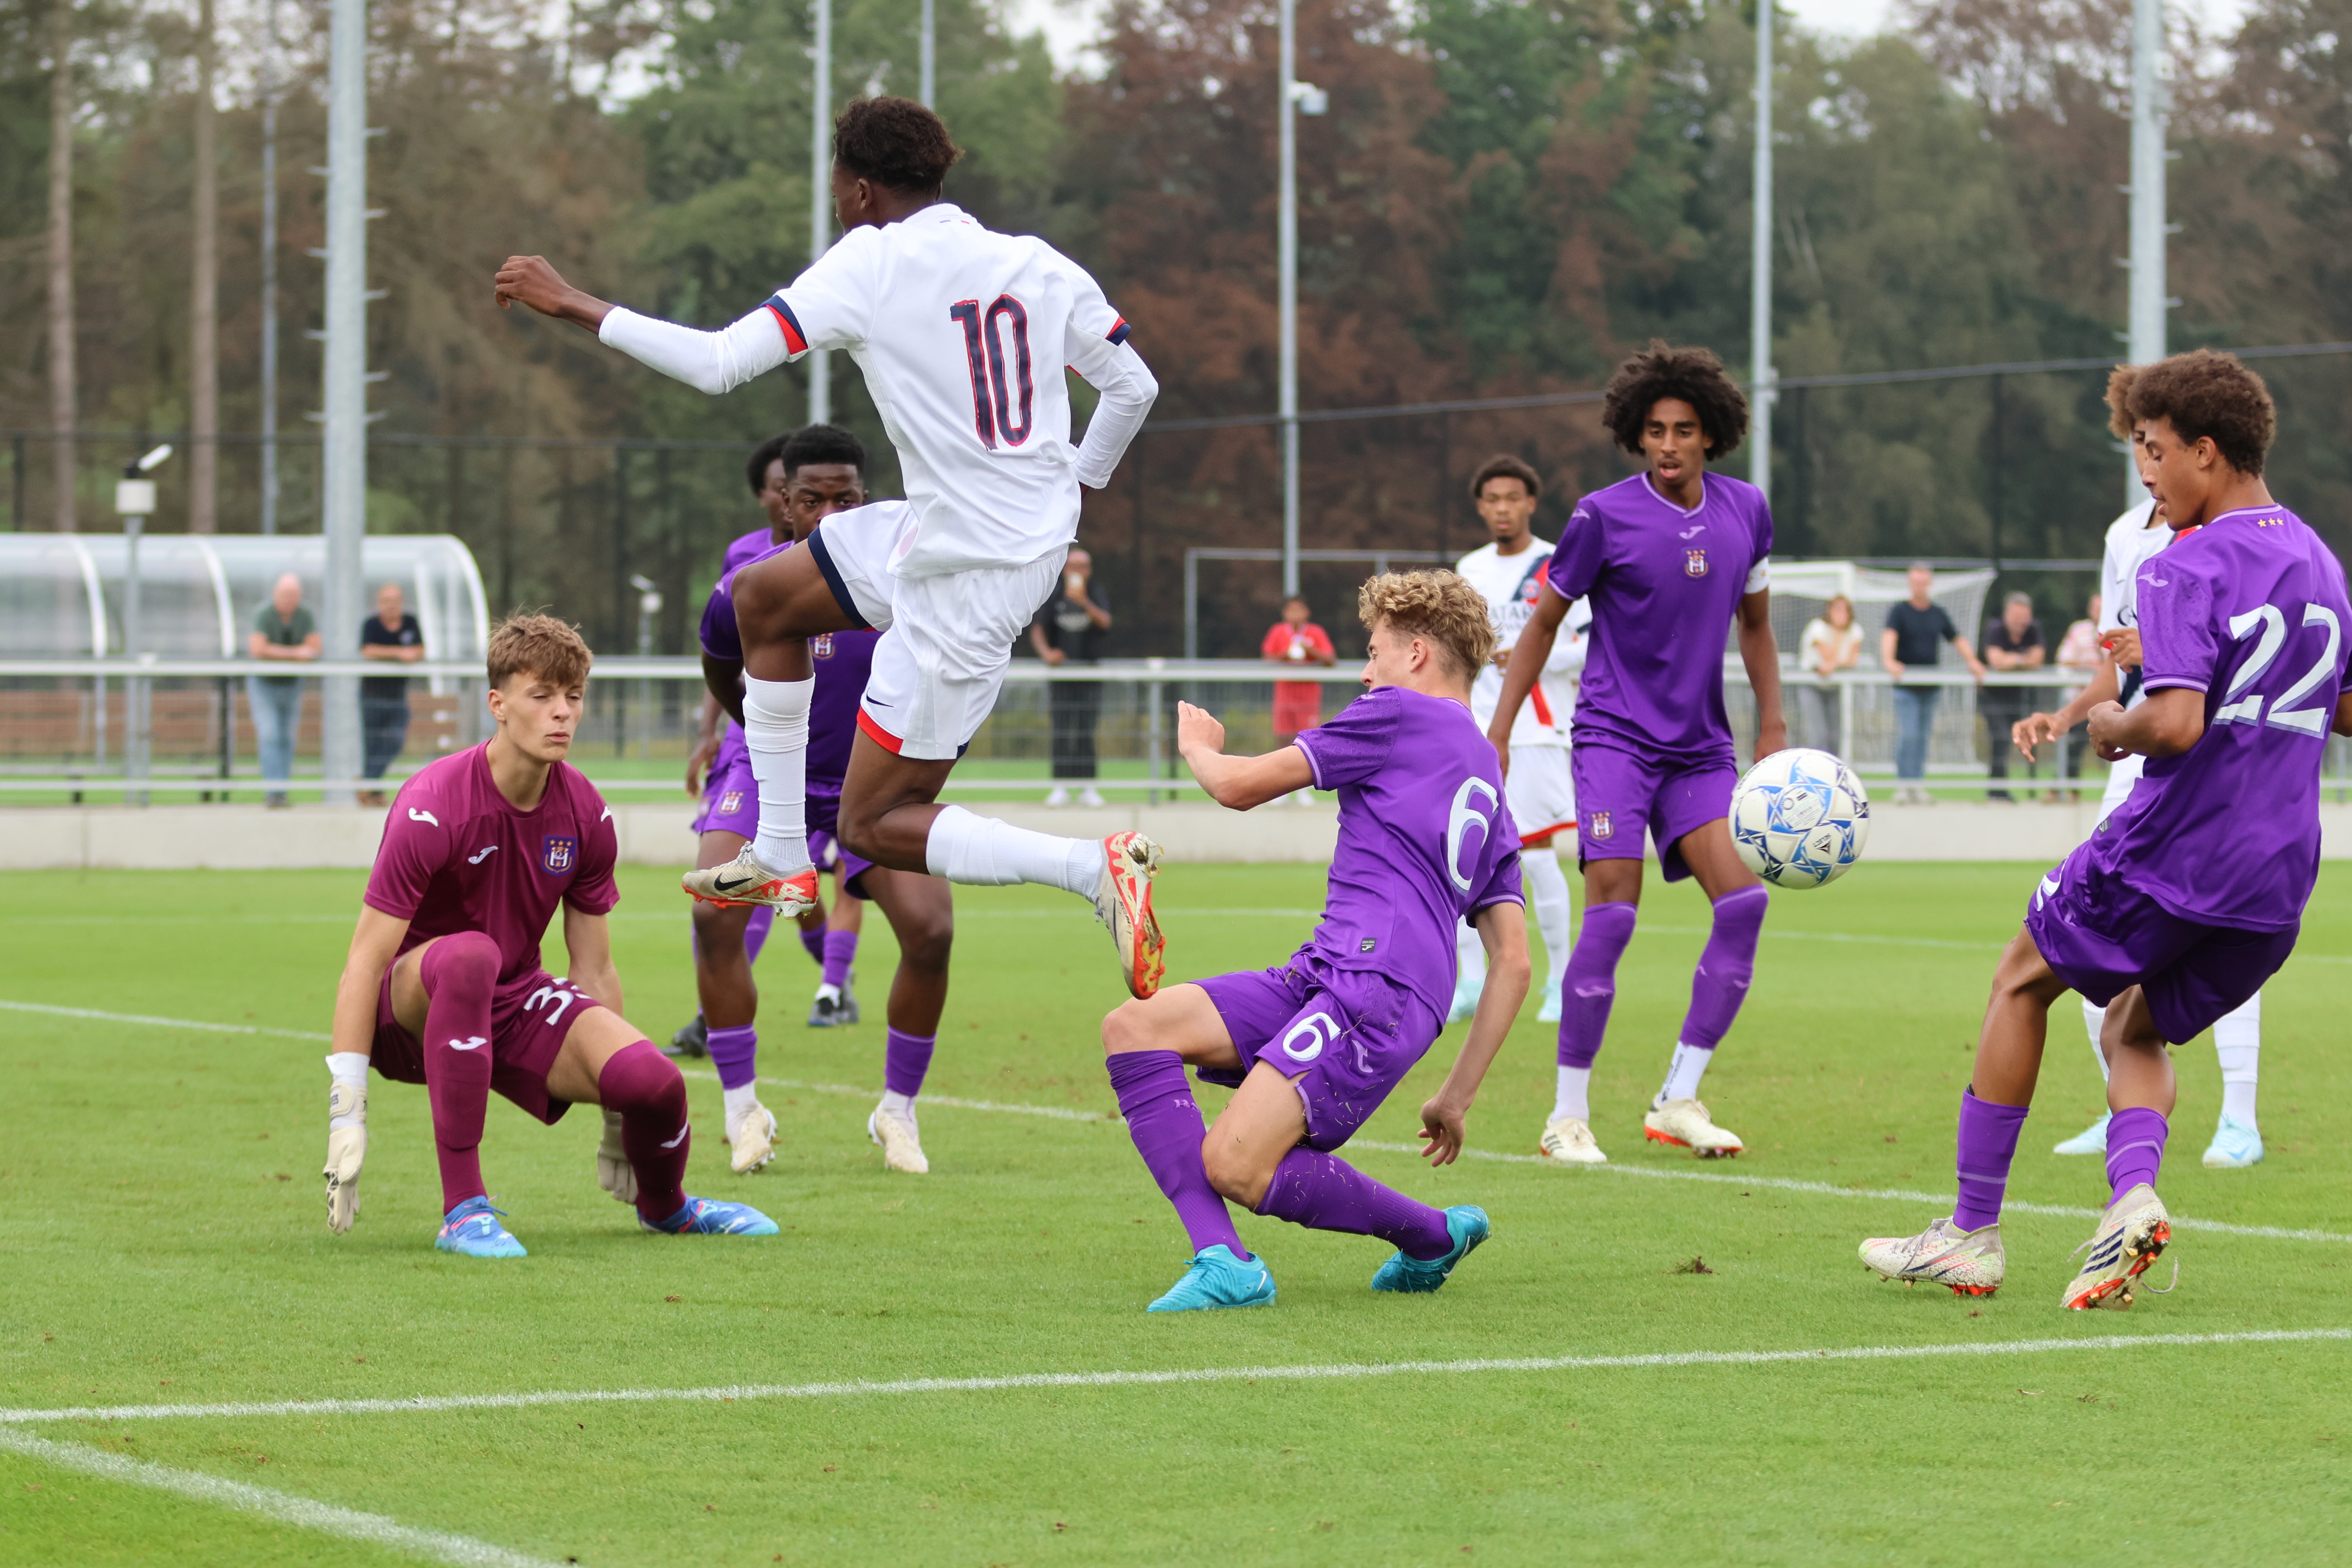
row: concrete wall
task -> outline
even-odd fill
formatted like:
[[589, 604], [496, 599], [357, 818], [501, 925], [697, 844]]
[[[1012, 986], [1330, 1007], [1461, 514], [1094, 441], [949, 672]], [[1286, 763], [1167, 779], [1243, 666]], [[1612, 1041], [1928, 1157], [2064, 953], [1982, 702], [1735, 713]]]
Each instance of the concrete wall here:
[[[0, 868], [363, 868], [370, 865], [382, 833], [382, 809], [304, 806], [272, 812], [256, 805], [0, 808]], [[1201, 804], [1055, 809], [1009, 803], [986, 803], [972, 809], [1045, 832], [1091, 837], [1131, 827], [1150, 833], [1174, 862], [1328, 862], [1336, 840], [1336, 809], [1277, 804], [1244, 815]], [[2082, 840], [2095, 823], [2095, 805], [1945, 804], [1930, 807], [1874, 806], [1868, 858], [1886, 861], [2017, 861], [2054, 864]], [[693, 806], [681, 803], [614, 805], [624, 861], [683, 868], [691, 862]], [[2352, 805], [2322, 805], [2323, 855], [2352, 860]]]

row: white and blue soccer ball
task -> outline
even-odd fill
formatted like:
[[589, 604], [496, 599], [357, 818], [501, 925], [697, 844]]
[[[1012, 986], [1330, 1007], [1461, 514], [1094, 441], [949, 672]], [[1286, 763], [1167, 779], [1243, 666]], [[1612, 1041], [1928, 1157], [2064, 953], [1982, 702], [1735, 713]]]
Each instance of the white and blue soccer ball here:
[[1736, 849], [1744, 863], [1765, 880], [1785, 889], [1811, 889], [1838, 879], [1862, 856], [1868, 837], [1869, 806], [1866, 792], [1840, 758], [1824, 751], [1790, 747], [1756, 763], [1738, 782], [1733, 799], [1729, 824]]

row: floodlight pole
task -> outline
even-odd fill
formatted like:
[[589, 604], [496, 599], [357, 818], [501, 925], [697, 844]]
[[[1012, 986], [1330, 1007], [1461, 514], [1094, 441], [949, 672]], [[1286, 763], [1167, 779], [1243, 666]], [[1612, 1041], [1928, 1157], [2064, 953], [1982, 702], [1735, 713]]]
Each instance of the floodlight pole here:
[[935, 107], [936, 65], [935, 0], [921, 0], [919, 60], [919, 99], [927, 107]]
[[1751, 236], [1751, 408], [1748, 437], [1750, 481], [1770, 500], [1771, 412], [1777, 398], [1777, 375], [1771, 362], [1771, 289], [1773, 199], [1772, 118], [1772, 0], [1758, 0], [1755, 82], [1755, 135]]
[[[2130, 150], [2127, 355], [2133, 364], [2148, 364], [2166, 356], [2168, 309], [2176, 302], [2167, 297], [2167, 132], [2169, 91], [2159, 72], [2164, 48], [2163, 0], [2133, 0], [2132, 113]], [[2135, 503], [2144, 498], [2135, 467], [2126, 459], [2126, 493]]]
[[1296, 0], [1281, 0], [1279, 17], [1278, 146], [1279, 184], [1278, 205], [1278, 425], [1281, 445], [1283, 523], [1282, 544], [1283, 593], [1287, 597], [1299, 594], [1299, 506], [1297, 311]]
[[[330, 657], [341, 658], [357, 647], [361, 617], [366, 487], [366, 142], [368, 21], [366, 0], [332, 0], [331, 16], [324, 373], [324, 525], [326, 563], [320, 629]], [[362, 763], [356, 680], [348, 675], [323, 679], [321, 767], [329, 782], [358, 778]], [[354, 795], [348, 786], [327, 792], [329, 805], [352, 805]]]
[[[830, 78], [832, 46], [831, 0], [814, 0], [810, 238], [810, 262], [813, 267], [829, 247], [832, 114], [830, 105]], [[808, 410], [810, 424], [830, 423], [829, 350], [816, 349], [808, 353]]]
[[274, 0], [268, 4], [268, 52], [262, 110], [260, 262], [261, 266], [260, 464], [259, 531], [266, 536], [277, 534], [279, 480], [278, 462], [278, 235], [277, 115], [279, 92], [278, 47]]

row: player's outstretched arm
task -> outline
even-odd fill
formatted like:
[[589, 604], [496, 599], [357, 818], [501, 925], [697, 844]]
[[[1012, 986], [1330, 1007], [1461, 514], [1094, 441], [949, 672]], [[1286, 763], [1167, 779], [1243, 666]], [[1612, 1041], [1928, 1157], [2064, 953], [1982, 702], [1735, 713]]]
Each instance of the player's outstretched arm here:
[[1755, 754], [1759, 760], [1788, 747], [1786, 723], [1782, 710], [1780, 677], [1776, 641], [1769, 619], [1769, 588], [1763, 588], [1743, 595], [1737, 612], [1738, 643], [1760, 720]]
[[1205, 791], [1221, 805], [1244, 811], [1313, 785], [1313, 772], [1305, 753], [1297, 744], [1258, 756], [1230, 756], [1223, 753], [1224, 726], [1205, 710], [1186, 702], [1178, 703], [1178, 750]]
[[1506, 768], [1508, 761], [1509, 739], [1518, 712], [1549, 660], [1570, 605], [1548, 581], [1543, 585], [1537, 604], [1514, 645], [1510, 658], [1503, 672], [1503, 685], [1487, 733]]
[[509, 256], [494, 277], [494, 298], [501, 310], [520, 302], [540, 314], [569, 321], [594, 333], [614, 306], [570, 285], [542, 256]]
[[409, 922], [363, 905], [337, 990], [329, 1064], [335, 1077], [331, 1089], [328, 1152], [323, 1171], [331, 1231], [341, 1234], [352, 1228], [358, 1205], [358, 1182], [366, 1154], [366, 1067], [372, 1049], [383, 977], [406, 933]]
[[1437, 1093], [1423, 1107], [1424, 1153], [1434, 1166], [1453, 1163], [1463, 1148], [1466, 1114], [1520, 1009], [1532, 981], [1522, 905], [1511, 901], [1489, 905], [1473, 919], [1487, 957], [1487, 978], [1461, 1052]]
[[596, 298], [569, 285], [542, 257], [509, 257], [496, 277], [496, 297], [502, 309], [519, 300], [537, 311], [594, 331], [601, 341], [651, 367], [711, 395], [724, 394], [792, 358], [779, 318], [765, 304], [721, 331], [706, 331], [648, 317]]

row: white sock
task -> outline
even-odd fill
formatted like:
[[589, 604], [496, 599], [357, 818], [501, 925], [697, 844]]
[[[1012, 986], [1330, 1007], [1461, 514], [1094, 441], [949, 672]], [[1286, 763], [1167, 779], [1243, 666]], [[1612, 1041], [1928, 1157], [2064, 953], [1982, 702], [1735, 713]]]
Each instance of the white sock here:
[[1555, 853], [1549, 846], [1523, 850], [1521, 858], [1522, 879], [1548, 954], [1549, 984], [1557, 984], [1565, 974], [1572, 946], [1571, 906], [1569, 883]]
[[838, 1001], [842, 993], [839, 985], [828, 984], [821, 984], [814, 994], [814, 999], [820, 1001], [830, 1000]]
[[1654, 1110], [1671, 1100], [1696, 1098], [1703, 1077], [1712, 1059], [1713, 1050], [1678, 1042], [1672, 1056], [1665, 1080], [1653, 1105]]
[[1591, 1068], [1558, 1067], [1556, 1099], [1551, 1116], [1552, 1121], [1570, 1118], [1589, 1122], [1591, 1119], [1589, 1106], [1589, 1088]]
[[1101, 840], [1062, 837], [1024, 829], [996, 818], [980, 816], [958, 805], [947, 805], [935, 819], [925, 847], [927, 869], [951, 881], [971, 885], [1038, 884], [1055, 886], [1090, 900], [1094, 896], [1107, 862]]
[[2082, 1004], [2083, 1014], [2095, 1058], [2104, 1083], [2109, 1079], [2110, 1068], [2101, 1045], [2101, 1037], [2106, 1010], [2084, 999]]
[[1465, 921], [1456, 925], [1457, 973], [1457, 992], [1475, 992], [1482, 990], [1486, 969], [1485, 949], [1482, 938]]
[[886, 1089], [882, 1097], [880, 1110], [885, 1114], [895, 1116], [910, 1122], [915, 1121], [915, 1103], [914, 1097]]
[[2214, 1025], [2213, 1030], [2223, 1085], [2223, 1115], [2247, 1125], [2255, 1125], [2259, 1068], [2261, 999], [2260, 993]]
[[745, 746], [758, 785], [760, 824], [754, 845], [759, 859], [772, 870], [791, 873], [810, 866], [805, 826], [805, 765], [814, 678], [794, 681], [764, 680], [746, 676], [743, 706]]
[[[335, 1052], [325, 1055], [324, 1060], [335, 1084], [364, 1087], [371, 1060], [369, 1054], [355, 1052]], [[360, 1117], [358, 1112], [331, 1117], [331, 1130], [341, 1130], [359, 1123]]]
[[724, 1119], [730, 1136], [752, 1106], [757, 1103], [755, 1084], [748, 1084], [740, 1088], [723, 1089]]

